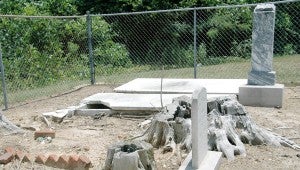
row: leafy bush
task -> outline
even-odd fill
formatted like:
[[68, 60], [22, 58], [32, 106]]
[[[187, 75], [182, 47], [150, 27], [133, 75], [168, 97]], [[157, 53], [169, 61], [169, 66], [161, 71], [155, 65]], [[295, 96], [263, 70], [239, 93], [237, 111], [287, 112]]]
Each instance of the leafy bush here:
[[[71, 79], [80, 80], [89, 77], [89, 62], [87, 44], [86, 17], [72, 19], [51, 19], [7, 18], [0, 18], [0, 42], [2, 42], [3, 59], [6, 71], [6, 76], [9, 87], [13, 90], [44, 86], [63, 79]], [[131, 63], [126, 49], [124, 45], [114, 42], [112, 38], [114, 34], [111, 30], [109, 24], [99, 17], [94, 19], [92, 24], [93, 32], [93, 36], [99, 38], [94, 44], [95, 53], [97, 60], [99, 55], [105, 56], [97, 62], [120, 67], [128, 67]], [[35, 5], [31, 3], [26, 4], [24, 0], [19, 3], [20, 13], [32, 15], [41, 13], [46, 14], [50, 13], [45, 6], [59, 1], [51, 0], [44, 4]], [[65, 12], [74, 9], [63, 3], [63, 8], [69, 8]], [[63, 13], [64, 10], [57, 9], [55, 13]]]
[[128, 51], [126, 49], [124, 45], [117, 43], [112, 42], [114, 41], [106, 41], [105, 43], [100, 46], [96, 47], [95, 51], [94, 49], [95, 64], [98, 65], [110, 65], [114, 67], [128, 67], [132, 65], [132, 63], [129, 57]]

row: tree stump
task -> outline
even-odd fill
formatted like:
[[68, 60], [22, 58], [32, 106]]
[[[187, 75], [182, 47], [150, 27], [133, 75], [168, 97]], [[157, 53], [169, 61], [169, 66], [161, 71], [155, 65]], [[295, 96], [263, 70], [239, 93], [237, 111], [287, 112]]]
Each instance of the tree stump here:
[[118, 143], [110, 147], [107, 152], [107, 156], [104, 169], [107, 170], [141, 170], [139, 169], [151, 170], [156, 169], [156, 165], [155, 163], [153, 149], [152, 145], [146, 142], [138, 140], [133, 140], [135, 141]]
[[146, 131], [143, 135], [134, 138], [132, 139], [137, 139], [145, 141], [153, 145], [153, 147], [158, 148], [163, 147], [163, 152], [170, 152], [168, 151], [174, 152], [177, 144], [180, 144], [181, 148], [184, 148], [189, 151], [191, 150], [191, 118], [190, 120], [191, 114], [191, 100], [188, 96], [183, 96], [178, 98], [173, 99], [172, 104], [167, 105], [160, 113], [156, 114], [152, 120], [150, 127]]
[[[208, 109], [208, 142], [209, 150], [221, 151], [229, 160], [233, 160], [236, 154], [245, 156], [246, 152], [244, 144], [247, 143], [253, 145], [260, 145], [264, 144], [278, 146], [284, 146], [299, 150], [300, 150], [300, 146], [290, 140], [256, 125], [244, 108], [234, 97], [224, 97], [220, 98], [209, 99], [207, 105]], [[188, 152], [191, 150], [192, 143], [191, 136], [191, 99], [185, 95], [174, 99], [172, 104], [167, 105], [164, 109], [153, 118], [149, 128], [145, 131], [143, 135], [133, 138], [136, 139], [143, 140], [150, 143], [157, 148], [163, 148], [163, 152], [172, 151], [176, 148], [176, 145], [180, 145], [180, 148]]]

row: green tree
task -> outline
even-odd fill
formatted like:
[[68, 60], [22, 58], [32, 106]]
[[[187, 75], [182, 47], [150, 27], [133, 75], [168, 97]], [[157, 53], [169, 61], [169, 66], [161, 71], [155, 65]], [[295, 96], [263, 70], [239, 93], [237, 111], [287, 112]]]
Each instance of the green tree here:
[[[89, 66], [87, 54], [88, 53], [87, 46], [86, 17], [71, 19], [57, 19], [35, 18], [8, 18], [2, 17], [0, 20], [0, 41], [2, 45], [5, 67], [6, 65], [6, 76], [10, 85], [14, 88], [21, 89], [46, 85], [61, 79], [80, 79], [89, 76]], [[16, 1], [11, 1], [5, 0], [1, 2], [0, 14], [7, 14], [30, 15], [76, 15], [78, 12], [73, 0], [69, 0], [62, 2], [57, 0], [41, 1], [24, 0]], [[125, 47], [112, 41], [112, 36], [113, 32], [108, 24], [102, 18], [98, 18], [93, 21], [93, 35], [101, 40], [94, 44], [95, 49], [101, 49], [111, 54], [113, 49], [114, 54], [124, 58], [128, 57]]]

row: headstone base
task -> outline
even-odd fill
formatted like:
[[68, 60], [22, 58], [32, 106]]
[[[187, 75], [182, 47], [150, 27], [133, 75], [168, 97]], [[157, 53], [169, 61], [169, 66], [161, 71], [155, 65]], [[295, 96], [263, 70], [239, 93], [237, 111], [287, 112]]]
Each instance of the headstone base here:
[[248, 77], [248, 84], [251, 85], [274, 85], [275, 83], [275, 72], [273, 71], [269, 72], [259, 71], [255, 71], [251, 70], [253, 71], [249, 72]]
[[248, 85], [244, 85], [239, 87], [239, 93], [238, 98], [240, 103], [247, 106], [251, 106], [268, 107], [282, 107], [283, 97], [283, 93], [284, 85], [282, 84], [276, 84], [272, 86], [264, 86]]
[[[204, 159], [200, 165], [201, 166], [197, 169], [200, 170], [218, 170], [220, 166], [222, 154], [222, 152], [211, 151], [207, 151], [206, 156], [205, 155]], [[192, 168], [192, 152], [190, 152], [182, 164], [179, 168], [179, 170], [196, 170]]]

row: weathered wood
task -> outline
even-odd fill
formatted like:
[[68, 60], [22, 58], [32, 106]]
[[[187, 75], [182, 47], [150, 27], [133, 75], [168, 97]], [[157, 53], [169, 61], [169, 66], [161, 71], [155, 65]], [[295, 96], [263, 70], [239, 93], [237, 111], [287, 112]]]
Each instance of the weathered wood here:
[[[244, 143], [248, 143], [252, 145], [261, 145], [263, 144], [279, 146], [284, 146], [299, 150], [300, 148], [297, 144], [290, 140], [256, 125], [255, 123], [242, 105], [233, 97], [225, 97], [221, 98], [210, 99], [207, 104], [208, 110], [208, 140], [209, 150], [214, 150], [221, 151], [229, 160], [233, 160], [236, 154], [246, 156], [246, 152]], [[178, 144], [182, 150], [183, 149], [189, 152], [192, 145], [191, 134], [190, 104], [191, 100], [185, 96], [174, 99], [173, 103], [164, 107], [166, 108], [152, 118], [150, 127], [142, 135], [135, 138], [151, 143], [155, 148], [159, 147], [163, 149], [163, 152], [170, 151], [174, 151]]]
[[2, 127], [6, 129], [11, 133], [24, 133], [24, 129], [23, 131], [22, 129], [15, 125], [11, 122], [0, 112], [0, 127]]
[[290, 147], [294, 149], [300, 149], [299, 145], [296, 144], [292, 141], [279, 135], [260, 127], [252, 120], [250, 116], [246, 111], [243, 105], [242, 105], [237, 101], [233, 98], [218, 98], [208, 102], [208, 121], [210, 122], [208, 135], [209, 137], [209, 145], [212, 150], [216, 149], [223, 152], [223, 153], [229, 160], [233, 160], [235, 155], [246, 155], [244, 143], [248, 143], [252, 145], [260, 145], [264, 144], [278, 146], [283, 146]]
[[153, 149], [152, 145], [143, 141], [137, 140], [133, 140], [135, 141], [127, 142], [123, 142], [110, 146], [107, 152], [107, 157], [105, 163], [104, 169], [107, 170], [136, 170], [140, 169], [151, 170], [156, 169], [156, 165], [154, 160], [154, 156]]
[[235, 154], [238, 155], [245, 155], [246, 153], [244, 145], [239, 138], [238, 134], [233, 123], [232, 117], [231, 115], [221, 116], [221, 114], [215, 110], [212, 110], [208, 115], [209, 126], [208, 129], [208, 144], [210, 148], [210, 150], [217, 150], [223, 152], [223, 153], [229, 160], [233, 160]]
[[189, 151], [191, 150], [191, 118], [190, 120], [191, 114], [191, 103], [190, 105], [191, 99], [186, 96], [181, 96], [183, 97], [174, 98], [173, 103], [166, 106], [160, 113], [156, 114], [152, 120], [150, 127], [146, 131], [143, 135], [131, 139], [137, 139], [145, 141], [151, 144], [156, 148], [163, 147], [162, 152], [175, 152], [176, 148], [176, 144], [180, 144], [180, 147], [185, 149]]

